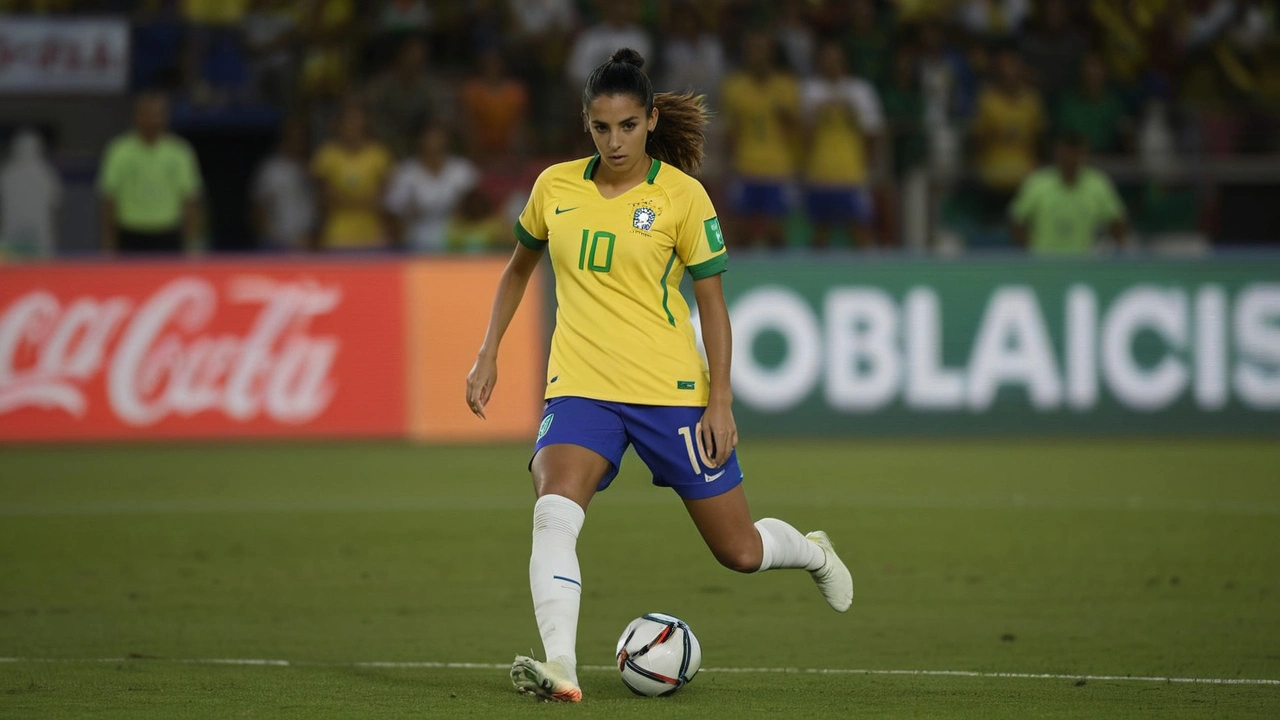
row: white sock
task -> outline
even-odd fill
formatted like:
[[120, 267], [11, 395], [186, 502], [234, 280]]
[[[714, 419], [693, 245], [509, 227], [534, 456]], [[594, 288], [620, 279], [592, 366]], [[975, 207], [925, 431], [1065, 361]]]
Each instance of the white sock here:
[[821, 548], [786, 522], [772, 518], [765, 518], [756, 522], [755, 526], [761, 536], [763, 548], [761, 567], [757, 571], [784, 568], [801, 568], [812, 571], [821, 568], [825, 561], [825, 556]]
[[576, 634], [581, 596], [581, 577], [576, 551], [576, 541], [585, 519], [585, 513], [577, 503], [558, 495], [545, 495], [537, 500], [534, 507], [532, 546], [529, 570], [534, 609], [547, 660], [559, 659], [576, 683]]

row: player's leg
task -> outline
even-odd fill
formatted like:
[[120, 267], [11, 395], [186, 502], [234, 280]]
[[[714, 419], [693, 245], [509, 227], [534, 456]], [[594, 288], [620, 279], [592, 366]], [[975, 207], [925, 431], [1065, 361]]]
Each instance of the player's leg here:
[[576, 675], [576, 632], [581, 599], [582, 581], [575, 545], [585, 519], [585, 508], [596, 491], [605, 487], [616, 474], [625, 446], [625, 437], [616, 414], [605, 404], [577, 398], [559, 398], [548, 403], [530, 467], [536, 496], [529, 573], [535, 615], [546, 654], [545, 663], [519, 655], [511, 667], [511, 678], [518, 689], [546, 699], [576, 702], [582, 698]]
[[675, 489], [713, 555], [726, 567], [745, 573], [781, 568], [801, 568], [809, 570], [831, 606], [842, 612], [848, 609], [852, 599], [852, 579], [824, 533], [812, 533], [807, 537], [785, 522], [770, 517], [753, 523], [742, 483], [743, 474], [735, 451], [724, 463], [712, 468], [697, 445], [698, 425], [704, 409], [699, 407], [661, 407], [626, 405], [622, 408], [628, 436], [639, 456], [653, 472], [654, 484]]
[[851, 606], [853, 591], [851, 575], [824, 532], [817, 531], [804, 535], [782, 519], [764, 518], [753, 523], [743, 487], [739, 484], [721, 495], [696, 499], [681, 497], [688, 511], [704, 540], [715, 556], [724, 566], [739, 572], [749, 573], [775, 569], [794, 568], [808, 570], [831, 607], [843, 613]]
[[576, 702], [582, 698], [576, 674], [576, 632], [580, 608], [582, 581], [575, 545], [585, 519], [585, 509], [597, 486], [610, 470], [610, 462], [596, 452], [580, 445], [559, 443], [544, 446], [537, 450], [531, 465], [536, 501], [534, 507], [529, 577], [535, 617], [543, 644], [545, 661], [517, 655], [511, 669], [512, 682], [519, 690], [549, 700]]

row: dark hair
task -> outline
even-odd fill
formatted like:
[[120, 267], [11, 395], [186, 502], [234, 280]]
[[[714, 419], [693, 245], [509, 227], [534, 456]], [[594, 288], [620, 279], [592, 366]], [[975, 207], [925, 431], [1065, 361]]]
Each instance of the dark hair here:
[[1060, 131], [1057, 135], [1056, 140], [1058, 144], [1068, 148], [1081, 150], [1087, 148], [1088, 143], [1087, 139], [1082, 133], [1075, 129], [1071, 128], [1067, 128]]
[[593, 70], [586, 82], [582, 96], [584, 114], [594, 99], [602, 95], [628, 95], [634, 97], [644, 108], [648, 116], [656, 106], [659, 112], [658, 124], [649, 134], [646, 147], [650, 155], [691, 175], [700, 170], [704, 157], [705, 133], [709, 115], [703, 96], [692, 93], [654, 93], [650, 79], [642, 70], [645, 61], [637, 51], [629, 48], [622, 48], [613, 53], [610, 59]]

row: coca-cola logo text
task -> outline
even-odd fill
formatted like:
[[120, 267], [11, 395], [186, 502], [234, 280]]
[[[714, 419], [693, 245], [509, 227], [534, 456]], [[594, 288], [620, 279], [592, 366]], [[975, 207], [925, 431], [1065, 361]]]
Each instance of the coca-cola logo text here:
[[[0, 316], [0, 415], [30, 406], [82, 418], [90, 409], [86, 386], [101, 376], [111, 412], [128, 426], [145, 427], [171, 417], [189, 417], [202, 412], [217, 412], [239, 423], [265, 417], [279, 423], [298, 424], [314, 419], [330, 405], [337, 387], [332, 371], [341, 344], [336, 336], [311, 334], [311, 320], [333, 312], [343, 298], [340, 288], [306, 280], [283, 282], [260, 276], [234, 276], [227, 284], [223, 298], [210, 280], [188, 276], [172, 280], [138, 303], [126, 296], [99, 297], [79, 296], [64, 303], [53, 293], [38, 289], [16, 298]], [[236, 306], [256, 307], [256, 313], [240, 332], [211, 331], [220, 310]]]

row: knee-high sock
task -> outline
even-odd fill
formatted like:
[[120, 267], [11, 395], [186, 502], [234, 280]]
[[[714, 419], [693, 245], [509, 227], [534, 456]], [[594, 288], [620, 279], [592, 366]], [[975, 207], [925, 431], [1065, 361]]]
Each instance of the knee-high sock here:
[[576, 542], [585, 518], [584, 510], [575, 502], [559, 495], [545, 495], [535, 502], [530, 565], [530, 583], [535, 613], [547, 660], [562, 658], [570, 672], [576, 672], [576, 633], [582, 589], [579, 563], [576, 554]]
[[774, 518], [765, 518], [756, 522], [755, 526], [761, 536], [763, 549], [761, 566], [758, 571], [783, 568], [801, 568], [812, 571], [821, 568], [826, 560], [821, 547], [810, 541], [790, 524]]

